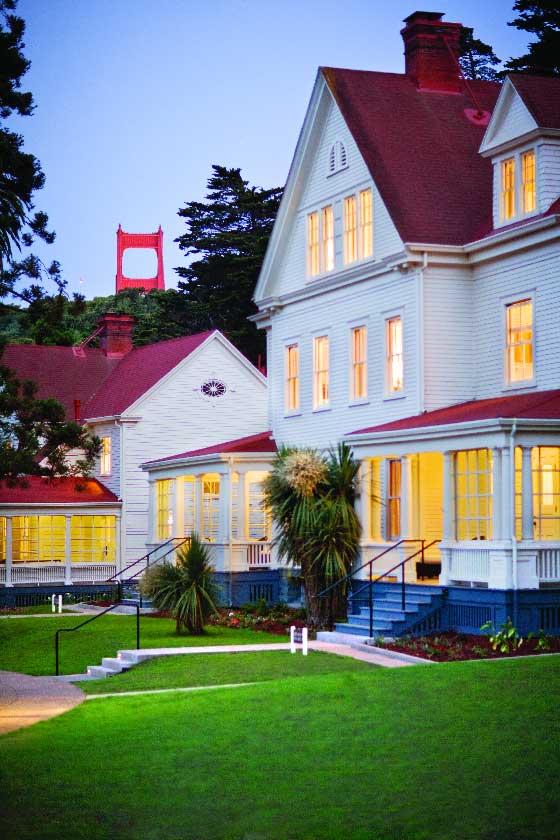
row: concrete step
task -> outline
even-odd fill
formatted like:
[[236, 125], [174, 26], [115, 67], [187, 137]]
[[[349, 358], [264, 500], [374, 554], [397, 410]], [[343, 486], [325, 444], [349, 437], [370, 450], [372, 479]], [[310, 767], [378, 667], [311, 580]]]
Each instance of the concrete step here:
[[130, 666], [123, 660], [118, 658], [108, 657], [103, 657], [101, 662], [102, 667], [107, 668], [117, 673], [127, 670]]
[[105, 678], [112, 675], [116, 673], [114, 670], [100, 666], [88, 666], [87, 673], [90, 677], [95, 678]]

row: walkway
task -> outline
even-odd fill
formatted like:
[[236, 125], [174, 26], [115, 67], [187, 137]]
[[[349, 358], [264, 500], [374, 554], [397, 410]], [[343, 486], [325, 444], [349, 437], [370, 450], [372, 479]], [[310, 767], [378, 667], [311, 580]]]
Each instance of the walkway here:
[[[61, 714], [84, 701], [87, 696], [69, 681], [87, 678], [84, 674], [61, 677], [36, 677], [0, 670], [0, 735]], [[272, 650], [289, 650], [289, 644], [282, 643], [278, 644], [267, 644], [160, 648], [125, 651], [121, 652], [134, 654], [138, 661], [161, 656], [206, 654], [215, 653], [242, 653]], [[375, 650], [371, 652], [346, 645], [319, 641], [309, 641], [309, 649], [350, 657], [379, 666], [392, 668], [423, 664], [422, 660], [392, 655]], [[211, 686], [216, 688], [225, 686]]]

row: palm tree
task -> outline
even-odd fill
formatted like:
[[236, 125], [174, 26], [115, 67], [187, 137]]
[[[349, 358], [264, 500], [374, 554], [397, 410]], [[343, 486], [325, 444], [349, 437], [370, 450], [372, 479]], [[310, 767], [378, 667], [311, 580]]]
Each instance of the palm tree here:
[[345, 601], [345, 587], [327, 598], [318, 599], [318, 592], [346, 575], [357, 555], [359, 546], [360, 526], [354, 507], [358, 466], [348, 446], [343, 443], [324, 456], [313, 450], [282, 447], [278, 453], [271, 472], [264, 483], [265, 501], [275, 521], [277, 532], [275, 541], [280, 557], [301, 569], [307, 607], [311, 623], [317, 626], [331, 625], [334, 614], [339, 614]]
[[139, 588], [142, 595], [149, 597], [157, 608], [163, 611], [170, 611], [176, 621], [176, 631], [179, 635], [184, 627], [190, 635], [200, 635], [204, 633], [204, 626], [210, 616], [217, 611], [218, 588], [213, 579], [213, 568], [210, 564], [207, 549], [200, 541], [197, 535], [193, 533], [190, 544], [178, 550], [176, 564], [164, 562], [147, 569], [141, 579]]

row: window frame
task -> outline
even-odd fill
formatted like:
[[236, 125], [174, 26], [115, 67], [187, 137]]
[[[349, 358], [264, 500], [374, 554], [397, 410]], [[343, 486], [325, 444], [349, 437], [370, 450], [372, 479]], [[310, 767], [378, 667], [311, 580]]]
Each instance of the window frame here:
[[[454, 538], [459, 542], [482, 541], [491, 541], [493, 537], [493, 513], [494, 499], [493, 476], [493, 456], [492, 449], [487, 447], [481, 447], [472, 449], [459, 450], [453, 453], [453, 486]], [[475, 527], [476, 535], [460, 537], [461, 524], [468, 530], [473, 523]], [[479, 453], [485, 453], [486, 461], [485, 469], [479, 469]], [[459, 472], [459, 456], [465, 456], [465, 470]], [[464, 500], [466, 514], [461, 515], [459, 503], [460, 499]], [[474, 452], [475, 469], [470, 469], [469, 458]], [[487, 490], [483, 492], [481, 477], [486, 476]], [[465, 492], [459, 493], [462, 478], [464, 482]], [[486, 504], [486, 511], [484, 514], [482, 499]], [[480, 525], [485, 522], [486, 533]], [[470, 492], [473, 485], [476, 492]]]
[[[330, 333], [327, 331], [322, 331], [313, 336], [312, 342], [313, 386], [313, 412], [318, 412], [330, 409], [330, 400], [331, 396], [330, 387]], [[326, 341], [326, 368], [318, 368], [318, 342], [323, 340]], [[326, 390], [327, 396], [325, 400], [319, 401], [318, 396], [322, 387], [321, 380], [321, 374], [326, 374]]]
[[[368, 324], [362, 321], [358, 323], [351, 323], [349, 326], [349, 405], [361, 405], [369, 402], [368, 363]], [[364, 352], [363, 359], [356, 359], [355, 354], [356, 347], [354, 338], [356, 333], [363, 330], [364, 334]], [[356, 394], [356, 372], [358, 364], [363, 366], [363, 378], [364, 394]]]
[[[301, 391], [300, 340], [299, 339], [287, 340], [284, 344], [284, 416], [290, 416], [299, 415], [301, 412]], [[295, 348], [297, 352], [297, 370], [295, 376], [290, 376], [290, 351]], [[295, 383], [295, 389], [297, 405], [291, 407], [290, 400], [290, 386], [292, 379]]]
[[[404, 370], [404, 313], [401, 311], [392, 311], [394, 312], [384, 314], [384, 349], [385, 371], [384, 379], [385, 385], [385, 399], [396, 399], [404, 396], [405, 383]], [[396, 321], [399, 321], [401, 326], [400, 331], [401, 345], [400, 349], [401, 385], [397, 388], [392, 387], [393, 376], [392, 375], [393, 358], [396, 358], [399, 354], [391, 353], [391, 324]]]
[[[536, 365], [535, 352], [536, 340], [535, 295], [533, 290], [528, 292], [524, 292], [502, 299], [503, 309], [503, 378], [505, 390], [514, 390], [536, 386]], [[512, 379], [510, 365], [510, 349], [520, 344], [509, 344], [509, 313], [513, 307], [525, 303], [531, 303], [531, 354], [532, 376], [524, 379]]]
[[101, 477], [106, 477], [112, 475], [112, 441], [111, 436], [103, 436], [101, 439], [102, 450], [101, 448], [100, 458], [99, 473]]
[[[494, 160], [496, 173], [495, 178], [496, 203], [495, 214], [495, 227], [504, 227], [517, 221], [526, 219], [538, 213], [538, 144], [531, 144], [523, 147], [505, 152]], [[504, 169], [508, 162], [513, 162], [513, 176], [511, 186], [504, 190]], [[532, 174], [532, 179], [527, 181], [525, 177], [526, 171], [525, 162], [531, 154], [533, 159]], [[527, 209], [526, 199], [527, 193], [526, 184], [532, 184], [531, 194], [533, 199], [533, 206]], [[512, 209], [511, 215], [506, 215], [506, 192], [511, 195]]]
[[[385, 502], [386, 506], [385, 529], [385, 536], [387, 541], [393, 541], [401, 539], [402, 529], [402, 523], [401, 519], [402, 511], [402, 476], [403, 464], [401, 458], [387, 458], [385, 464], [385, 474], [386, 478], [385, 483]], [[398, 475], [398, 487], [394, 488], [392, 483], [393, 477]], [[392, 524], [395, 517], [397, 524], [397, 533], [393, 531]], [[398, 465], [398, 469], [393, 472], [392, 467]], [[395, 488], [398, 492], [392, 492]]]

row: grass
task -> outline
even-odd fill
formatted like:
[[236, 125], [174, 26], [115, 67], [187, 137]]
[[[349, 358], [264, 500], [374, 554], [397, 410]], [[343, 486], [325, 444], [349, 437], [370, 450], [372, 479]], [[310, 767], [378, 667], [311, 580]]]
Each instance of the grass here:
[[[21, 618], [0, 620], [0, 670], [10, 670], [35, 675], [53, 675], [55, 670], [54, 634], [58, 628], [73, 627], [85, 621], [87, 617], [67, 617], [57, 615], [43, 618]], [[106, 615], [73, 633], [60, 633], [60, 674], [84, 673], [88, 665], [100, 664], [103, 657], [115, 656], [118, 649], [136, 648], [136, 616]], [[140, 617], [141, 648], [210, 645], [246, 644], [286, 642], [288, 638], [249, 630], [237, 630], [221, 627], [210, 627], [204, 636], [197, 637], [175, 634], [175, 622], [171, 619]]]
[[261, 653], [250, 653], [167, 656], [144, 662], [128, 671], [106, 679], [79, 682], [79, 687], [88, 694], [107, 693], [152, 689], [160, 689], [242, 683], [351, 671], [367, 671], [376, 666], [349, 658], [312, 651], [305, 657], [299, 653], [293, 655], [286, 651], [269, 651]]
[[91, 700], [62, 716], [0, 738], [1, 835], [8, 840], [135, 838], [178, 840], [492, 840], [550, 840], [558, 835], [560, 811], [556, 780], [560, 772], [560, 659], [554, 656], [534, 659], [468, 662], [310, 676], [213, 691]]

